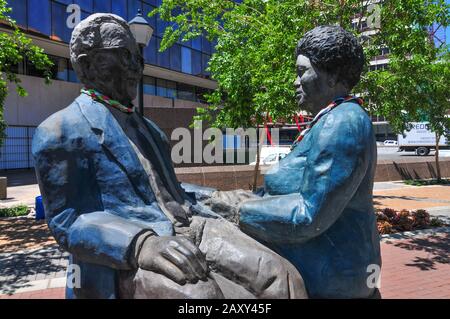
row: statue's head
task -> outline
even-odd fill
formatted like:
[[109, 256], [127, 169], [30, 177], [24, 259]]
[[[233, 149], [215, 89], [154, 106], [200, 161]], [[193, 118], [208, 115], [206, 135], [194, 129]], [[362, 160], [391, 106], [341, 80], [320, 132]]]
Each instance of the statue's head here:
[[88, 88], [92, 88], [120, 102], [125, 105], [129, 105], [136, 96], [137, 92], [137, 85], [142, 74], [144, 63], [138, 46], [132, 34], [126, 21], [116, 15], [110, 14], [94, 14], [79, 23], [73, 31], [70, 46], [70, 56], [73, 67], [80, 81]]
[[298, 76], [294, 84], [296, 91], [296, 95], [299, 106], [315, 114], [328, 103], [338, 97], [347, 95], [359, 81], [364, 63], [364, 56], [363, 49], [358, 40], [353, 34], [345, 30], [339, 26], [319, 26], [307, 32], [304, 36], [298, 43], [296, 50], [296, 64]]

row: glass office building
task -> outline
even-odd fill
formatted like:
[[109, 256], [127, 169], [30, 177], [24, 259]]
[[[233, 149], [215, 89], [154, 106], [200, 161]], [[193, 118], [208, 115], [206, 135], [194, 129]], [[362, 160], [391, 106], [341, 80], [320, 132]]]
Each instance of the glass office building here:
[[[159, 19], [156, 15], [150, 18], [146, 15], [160, 4], [162, 0], [9, 0], [8, 3], [12, 10], [11, 16], [23, 30], [30, 34], [47, 38], [54, 41], [65, 43], [69, 43], [72, 31], [68, 26], [67, 21], [72, 12], [67, 10], [69, 5], [74, 4], [78, 5], [81, 10], [81, 20], [93, 13], [102, 12], [114, 13], [129, 21], [141, 10], [154, 31], [151, 41], [144, 51], [144, 57], [146, 64], [205, 79], [210, 79], [210, 74], [206, 70], [207, 64], [212, 54], [213, 46], [204, 36], [185, 42], [178, 42], [169, 49], [163, 52], [159, 52], [160, 43], [165, 29], [168, 23]], [[189, 85], [189, 83], [179, 83], [146, 75], [144, 93], [171, 98], [186, 99], [192, 101], [202, 101], [202, 95], [209, 90], [201, 87]], [[51, 56], [54, 63], [53, 78], [73, 82], [77, 81], [69, 60], [55, 56]], [[18, 72], [35, 76], [40, 75], [25, 60], [23, 65], [18, 66]]]
[[[11, 85], [6, 101], [4, 117], [8, 126], [6, 139], [0, 151], [0, 169], [30, 168], [34, 165], [31, 153], [31, 142], [35, 128], [50, 115], [66, 107], [79, 95], [82, 85], [78, 80], [69, 60], [69, 43], [72, 31], [76, 21], [81, 20], [94, 13], [115, 13], [128, 22], [141, 10], [154, 31], [151, 41], [144, 51], [144, 57], [146, 65], [144, 72], [144, 115], [151, 119], [170, 137], [173, 130], [179, 127], [189, 128], [197, 107], [204, 105], [204, 94], [214, 89], [217, 85], [206, 69], [214, 47], [204, 36], [185, 42], [179, 42], [164, 52], [159, 52], [160, 44], [167, 23], [155, 17], [150, 18], [146, 15], [162, 2], [161, 0], [6, 0], [12, 9], [11, 16], [27, 36], [32, 39], [34, 44], [42, 48], [54, 63], [52, 70], [53, 82], [47, 86], [42, 79], [43, 74], [24, 58], [13, 70], [19, 77], [28, 94], [26, 98], [19, 98]], [[11, 32], [11, 28], [0, 21], [0, 32]]]

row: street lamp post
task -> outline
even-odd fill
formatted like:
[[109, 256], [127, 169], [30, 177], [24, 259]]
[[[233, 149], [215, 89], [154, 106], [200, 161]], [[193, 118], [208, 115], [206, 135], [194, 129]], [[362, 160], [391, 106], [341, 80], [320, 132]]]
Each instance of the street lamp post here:
[[[141, 56], [143, 56], [143, 52], [145, 47], [149, 44], [151, 37], [153, 33], [153, 29], [143, 17], [140, 9], [138, 13], [135, 18], [128, 22], [131, 31], [135, 38], [138, 45], [139, 45]], [[142, 116], [144, 116], [144, 105], [143, 82], [143, 73], [140, 79], [138, 90], [138, 97], [139, 111]]]

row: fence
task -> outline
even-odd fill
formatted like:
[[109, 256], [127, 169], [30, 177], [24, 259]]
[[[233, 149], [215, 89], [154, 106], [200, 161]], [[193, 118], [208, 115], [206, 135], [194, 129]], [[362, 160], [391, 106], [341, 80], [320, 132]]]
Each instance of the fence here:
[[0, 169], [17, 169], [34, 168], [34, 163], [31, 151], [32, 140], [36, 127], [28, 126], [8, 126], [6, 130], [6, 137], [0, 151]]

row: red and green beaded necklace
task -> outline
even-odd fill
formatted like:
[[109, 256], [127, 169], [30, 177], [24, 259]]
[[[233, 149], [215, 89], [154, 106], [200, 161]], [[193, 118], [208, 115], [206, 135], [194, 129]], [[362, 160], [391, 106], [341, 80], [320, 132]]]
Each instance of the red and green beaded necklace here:
[[133, 107], [127, 107], [122, 104], [119, 102], [104, 95], [93, 89], [82, 88], [80, 92], [89, 96], [94, 100], [105, 103], [106, 104], [119, 110], [125, 113], [133, 113], [135, 108]]

